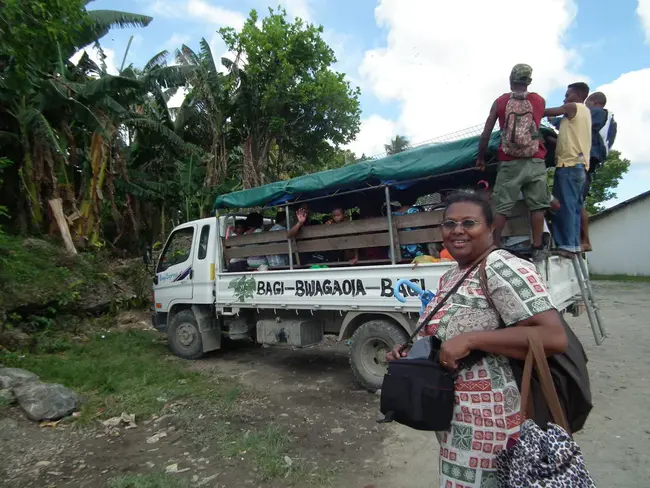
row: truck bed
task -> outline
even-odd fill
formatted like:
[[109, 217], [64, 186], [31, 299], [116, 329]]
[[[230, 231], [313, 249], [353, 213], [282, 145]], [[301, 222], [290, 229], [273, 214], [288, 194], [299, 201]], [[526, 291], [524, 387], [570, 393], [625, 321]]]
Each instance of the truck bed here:
[[[220, 273], [216, 279], [216, 305], [218, 310], [244, 308], [358, 311], [384, 311], [410, 313], [419, 313], [421, 302], [409, 288], [403, 287], [402, 294], [408, 298], [405, 304], [393, 298], [393, 287], [399, 279], [411, 279], [423, 289], [435, 291], [443, 274], [456, 264], [452, 262], [419, 264], [415, 267], [411, 264], [276, 271], [262, 271], [242, 273]], [[546, 261], [540, 271], [549, 288], [554, 303], [559, 310], [563, 310], [576, 301], [580, 291], [571, 260], [552, 255]]]

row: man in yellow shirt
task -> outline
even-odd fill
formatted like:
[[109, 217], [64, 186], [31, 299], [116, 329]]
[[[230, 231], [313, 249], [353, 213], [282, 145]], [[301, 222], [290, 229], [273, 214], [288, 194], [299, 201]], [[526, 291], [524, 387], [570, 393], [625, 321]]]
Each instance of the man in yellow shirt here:
[[584, 188], [586, 181], [586, 174], [588, 170], [592, 139], [591, 134], [591, 116], [590, 111], [584, 103], [589, 94], [589, 88], [587, 84], [580, 82], [569, 85], [565, 97], [564, 103], [561, 107], [545, 109], [545, 117], [563, 116], [560, 124], [555, 155], [556, 165], [553, 187], [553, 193], [562, 205], [552, 219], [552, 229], [557, 248], [568, 257], [581, 251], [580, 235], [581, 223], [581, 213], [584, 202]]

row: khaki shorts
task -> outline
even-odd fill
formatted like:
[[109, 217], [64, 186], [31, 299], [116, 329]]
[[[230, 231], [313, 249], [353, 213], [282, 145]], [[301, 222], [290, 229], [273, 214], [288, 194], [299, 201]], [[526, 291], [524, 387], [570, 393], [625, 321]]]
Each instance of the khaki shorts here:
[[526, 205], [531, 211], [549, 209], [551, 196], [547, 181], [547, 175], [545, 163], [542, 159], [529, 159], [502, 161], [499, 165], [493, 196], [497, 213], [504, 215], [508, 214], [520, 197], [520, 193], [523, 194], [523, 198]]

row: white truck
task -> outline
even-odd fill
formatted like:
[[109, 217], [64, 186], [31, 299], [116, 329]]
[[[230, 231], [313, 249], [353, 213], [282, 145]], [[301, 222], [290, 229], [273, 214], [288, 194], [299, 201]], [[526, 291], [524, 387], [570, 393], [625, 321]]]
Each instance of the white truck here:
[[[409, 185], [381, 180], [373, 188], [368, 184], [367, 167], [375, 182], [381, 160], [362, 163], [332, 171], [341, 172], [362, 165], [357, 171], [336, 176], [328, 187], [331, 171], [218, 197], [216, 216], [179, 225], [169, 236], [155, 269], [153, 326], [167, 333], [170, 349], [181, 358], [194, 359], [221, 347], [223, 338], [254, 341], [258, 344], [303, 347], [319, 343], [326, 334], [336, 334], [341, 342], [350, 339], [350, 363], [357, 380], [370, 391], [379, 388], [386, 368], [385, 355], [395, 345], [404, 342], [416, 324], [421, 306], [420, 298], [406, 286], [400, 290], [407, 300], [403, 303], [394, 297], [394, 285], [401, 279], [410, 279], [425, 290], [436, 290], [439, 278], [456, 263], [443, 261], [414, 264], [401, 259], [400, 246], [417, 244], [430, 247], [441, 241], [442, 210], [435, 207], [429, 211], [395, 217], [386, 209], [405, 192], [424, 192], [434, 186], [429, 175], [436, 172], [425, 164], [420, 170], [422, 177]], [[267, 231], [274, 221], [265, 219], [266, 232], [226, 238], [226, 231], [246, 214], [219, 215], [219, 209], [280, 205], [291, 219], [294, 212], [286, 204], [309, 200], [313, 208], [351, 208], [383, 201], [385, 215], [329, 225], [306, 225], [294, 239], [287, 238], [287, 231]], [[571, 260], [552, 255], [538, 265], [558, 309], [576, 314], [582, 310], [581, 289]], [[228, 272], [230, 260], [266, 255], [284, 255], [290, 261], [286, 267]], [[519, 206], [508, 222], [504, 236], [529, 236], [528, 213]], [[318, 252], [341, 256], [343, 251], [356, 253], [355, 264], [342, 260], [314, 268], [305, 257]], [[380, 259], [365, 250], [390, 250]], [[361, 184], [350, 189], [350, 179], [355, 177]], [[426, 155], [417, 153], [419, 165]]]

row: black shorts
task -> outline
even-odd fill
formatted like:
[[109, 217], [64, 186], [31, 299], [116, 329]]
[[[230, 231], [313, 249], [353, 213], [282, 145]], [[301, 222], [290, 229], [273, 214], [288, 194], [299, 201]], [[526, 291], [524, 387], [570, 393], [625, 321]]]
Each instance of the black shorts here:
[[590, 191], [590, 187], [594, 172], [597, 170], [600, 164], [598, 158], [591, 158], [590, 161], [589, 170], [587, 171], [583, 195], [584, 201], [589, 195]]

